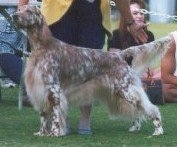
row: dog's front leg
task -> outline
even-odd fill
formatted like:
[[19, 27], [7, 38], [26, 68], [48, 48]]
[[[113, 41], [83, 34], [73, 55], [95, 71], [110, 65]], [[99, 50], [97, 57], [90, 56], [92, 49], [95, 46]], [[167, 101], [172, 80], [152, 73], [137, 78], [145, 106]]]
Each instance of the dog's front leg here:
[[34, 133], [34, 135], [39, 136], [45, 136], [49, 134], [49, 132], [47, 131], [49, 131], [48, 127], [50, 127], [48, 125], [49, 121], [45, 114], [41, 113], [40, 116], [41, 116], [40, 119], [40, 130], [38, 132]]
[[50, 136], [58, 136], [56, 137], [60, 136], [63, 136], [67, 134], [66, 119], [66, 118], [63, 114], [62, 109], [61, 111], [60, 106], [54, 106], [53, 110], [52, 121], [52, 125], [51, 129]]
[[[52, 120], [50, 136], [62, 136], [67, 134], [68, 133], [67, 126], [67, 121], [66, 123], [67, 117], [67, 102], [65, 96], [60, 88], [59, 93], [58, 91], [54, 91], [54, 90], [53, 88], [49, 95], [50, 96], [49, 100], [53, 101], [51, 102], [52, 106]], [[52, 97], [51, 95], [52, 93]]]

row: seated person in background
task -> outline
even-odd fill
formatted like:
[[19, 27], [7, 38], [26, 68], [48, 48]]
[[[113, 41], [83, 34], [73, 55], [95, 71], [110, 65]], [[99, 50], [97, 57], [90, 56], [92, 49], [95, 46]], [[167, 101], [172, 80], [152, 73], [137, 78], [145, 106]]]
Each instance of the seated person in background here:
[[[10, 61], [14, 59], [15, 58], [10, 58], [14, 56], [9, 56], [9, 61], [9, 62], [6, 62], [3, 60], [2, 59], [3, 54], [5, 53], [14, 54], [15, 57], [15, 52], [12, 47], [16, 48], [17, 49], [22, 50], [24, 45], [25, 39], [25, 38], [22, 33], [17, 33], [11, 25], [1, 13], [0, 14], [0, 55], [1, 53], [0, 63], [1, 65], [4, 64], [4, 66], [9, 67], [9, 64], [12, 64], [12, 69], [8, 70], [14, 72], [19, 66], [19, 65], [14, 64], [17, 62], [11, 62]], [[0, 75], [5, 78], [1, 78], [0, 81], [1, 79], [1, 86], [5, 88], [12, 87], [13, 87], [16, 85], [15, 81], [11, 81], [14, 80], [9, 78], [11, 78], [8, 73], [4, 73], [3, 69], [1, 66], [2, 70], [0, 68]], [[3, 8], [8, 12], [6, 13], [12, 14], [16, 11], [16, 7], [14, 6], [4, 6]], [[14, 75], [16, 74], [12, 74], [10, 75]], [[15, 79], [17, 79], [16, 76]], [[20, 76], [19, 74], [18, 76]]]
[[172, 38], [172, 43], [171, 41], [170, 47], [167, 52], [162, 59], [161, 66], [161, 75], [163, 86], [163, 93], [165, 102], [167, 102], [172, 103], [177, 102], [177, 52], [176, 47], [177, 49], [177, 31], [175, 31], [170, 34]]
[[[117, 48], [122, 50], [127, 48], [131, 46], [135, 46], [140, 45], [135, 41], [130, 33], [128, 27], [127, 29], [127, 25], [124, 20], [122, 16], [120, 19], [119, 29], [114, 30], [113, 32], [113, 36], [111, 40], [108, 40], [108, 51], [110, 47], [111, 48]], [[146, 23], [145, 16], [145, 15], [140, 12], [139, 9], [145, 9], [145, 3], [141, 0], [130, 0], [130, 6], [131, 13], [133, 17], [133, 18], [137, 24], [139, 24]], [[148, 37], [147, 43], [153, 41], [154, 41], [154, 37], [153, 33], [147, 30], [147, 28], [145, 28], [145, 32], [147, 33]], [[131, 65], [132, 59], [132, 58], [125, 59], [129, 65]]]
[[[161, 104], [164, 102], [162, 94], [162, 87], [159, 85], [159, 81], [162, 82], [161, 81], [160, 68], [156, 69], [156, 67], [150, 65], [150, 66], [141, 76], [142, 82], [147, 94], [151, 101], [152, 102], [155, 104]], [[112, 40], [108, 40], [108, 51], [110, 47], [110, 51], [116, 52], [116, 48], [122, 50], [123, 50], [132, 46], [135, 46], [143, 44], [135, 42], [125, 24], [125, 22], [123, 18], [121, 16], [120, 20], [119, 27], [120, 28], [113, 31], [113, 36]], [[145, 9], [145, 3], [141, 0], [130, 0], [130, 7], [131, 13], [136, 23], [140, 24], [142, 23], [146, 23], [145, 15], [140, 12], [139, 9]], [[146, 28], [144, 29], [148, 37], [146, 44], [147, 43], [154, 41], [154, 34]], [[131, 66], [133, 57], [125, 57], [126, 62]], [[156, 87], [150, 88], [152, 83], [151, 84], [152, 79], [154, 82], [154, 79], [158, 80], [160, 80], [154, 83], [158, 84], [158, 87], [156, 84]]]

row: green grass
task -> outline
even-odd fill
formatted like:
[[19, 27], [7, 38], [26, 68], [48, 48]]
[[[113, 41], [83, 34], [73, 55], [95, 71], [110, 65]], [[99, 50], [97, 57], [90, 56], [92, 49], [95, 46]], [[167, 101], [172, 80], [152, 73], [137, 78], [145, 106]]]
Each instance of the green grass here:
[[39, 129], [39, 119], [38, 112], [34, 111], [32, 107], [23, 107], [22, 111], [19, 111], [17, 106], [18, 100], [18, 89], [16, 88], [14, 89], [6, 89], [2, 91], [2, 100], [0, 103], [0, 146], [3, 147], [3, 146], [7, 147], [11, 146], [16, 147], [57, 147], [61, 146], [72, 147], [112, 147], [123, 146], [121, 147], [137, 146], [144, 147], [148, 146], [156, 147], [177, 146], [177, 136], [176, 138], [177, 130], [177, 121], [176, 117], [177, 111], [177, 104], [167, 104], [159, 106], [162, 116], [165, 133], [164, 135], [156, 137], [148, 138], [148, 136], [152, 134], [154, 128], [150, 120], [143, 124], [142, 129], [138, 132], [132, 133], [128, 132], [128, 128], [130, 127], [131, 123], [130, 121], [121, 119], [113, 120], [109, 119], [107, 109], [103, 106], [98, 103], [94, 104], [92, 113], [91, 118], [91, 125], [94, 133], [93, 135], [83, 136], [77, 134], [77, 123], [79, 119], [79, 112], [78, 108], [72, 108], [69, 112], [69, 116], [71, 128], [71, 134], [67, 136], [58, 138], [54, 137], [36, 137], [32, 134]]
[[[18, 89], [16, 88], [14, 89], [4, 89], [2, 92], [2, 101], [0, 101], [0, 147], [54, 147], [58, 147], [62, 146], [67, 147], [118, 147], [116, 146], [125, 147], [133, 147], [137, 146], [142, 147], [166, 147], [170, 146], [173, 147], [177, 146], [177, 108], [177, 104], [166, 104], [162, 106], [159, 106], [162, 116], [165, 134], [161, 136], [149, 138], [147, 137], [153, 133], [153, 127], [150, 120], [143, 124], [142, 128], [139, 132], [131, 133], [127, 131], [130, 126], [132, 124], [128, 121], [119, 119], [115, 120], [110, 120], [106, 109], [101, 105], [95, 102], [92, 112], [91, 120], [91, 124], [93, 131], [93, 135], [83, 136], [77, 134], [77, 123], [79, 119], [79, 112], [78, 108], [74, 108], [69, 111], [69, 116], [71, 128], [71, 134], [67, 136], [58, 138], [46, 137], [37, 137], [33, 136], [33, 132], [38, 131], [39, 125], [39, 117], [37, 112], [30, 107], [23, 107], [22, 111], [18, 111]], [[149, 29], [155, 34], [156, 38], [162, 37], [166, 35], [172, 31], [176, 30], [177, 24], [150, 24]]]
[[156, 39], [162, 37], [163, 37], [169, 34], [170, 32], [175, 31], [177, 30], [177, 23], [162, 24], [157, 23], [153, 24], [155, 23], [150, 23], [148, 27], [148, 29], [154, 33]]

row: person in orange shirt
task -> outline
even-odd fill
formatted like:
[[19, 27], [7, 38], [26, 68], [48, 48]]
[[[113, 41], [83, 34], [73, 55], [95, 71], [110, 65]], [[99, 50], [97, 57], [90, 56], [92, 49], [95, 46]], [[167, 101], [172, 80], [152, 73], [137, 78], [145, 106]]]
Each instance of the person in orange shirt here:
[[[109, 0], [42, 0], [41, 11], [44, 16], [51, 31], [56, 38], [70, 44], [84, 47], [98, 49], [102, 49], [105, 41], [105, 35], [111, 38], [112, 32], [111, 34], [110, 20], [110, 7]], [[137, 43], [143, 42], [143, 43], [147, 42], [147, 36], [143, 28], [147, 26], [145, 23], [140, 25], [135, 22], [130, 12], [129, 4], [129, 0], [114, 0], [120, 12], [124, 18], [129, 29], [133, 37]], [[81, 111], [81, 117], [80, 122], [78, 128], [78, 134], [92, 134], [90, 126], [90, 117], [91, 107], [92, 106], [89, 105], [80, 107]], [[28, 4], [29, 0], [19, 0], [18, 10], [23, 5]]]

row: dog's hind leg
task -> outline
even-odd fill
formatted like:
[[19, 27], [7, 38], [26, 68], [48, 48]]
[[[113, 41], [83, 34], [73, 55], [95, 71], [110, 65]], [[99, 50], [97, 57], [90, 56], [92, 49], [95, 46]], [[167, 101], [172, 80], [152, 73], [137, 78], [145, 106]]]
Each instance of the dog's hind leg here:
[[147, 95], [142, 87], [138, 87], [137, 92], [138, 90], [140, 101], [137, 106], [138, 108], [143, 110], [145, 115], [152, 119], [155, 129], [154, 133], [152, 134], [154, 135], [158, 135], [163, 134], [163, 131], [161, 119], [161, 115], [159, 110], [157, 106], [153, 105], [150, 101]]
[[[159, 110], [155, 105], [151, 104], [150, 103], [150, 108], [148, 109], [145, 108], [145, 112], [147, 113], [147, 117], [148, 116], [152, 119], [155, 129], [154, 133], [152, 134], [155, 135], [160, 135], [164, 133], [161, 120], [161, 115]], [[143, 107], [149, 107], [147, 105]]]

